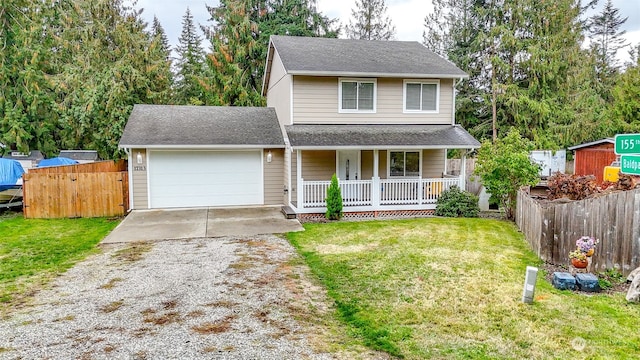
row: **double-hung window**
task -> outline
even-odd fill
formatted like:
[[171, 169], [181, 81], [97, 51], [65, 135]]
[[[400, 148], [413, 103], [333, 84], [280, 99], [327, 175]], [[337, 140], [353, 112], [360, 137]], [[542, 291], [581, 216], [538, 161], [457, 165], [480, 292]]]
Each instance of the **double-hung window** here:
[[420, 81], [404, 80], [404, 112], [407, 113], [419, 112], [424, 113], [437, 113], [439, 110], [439, 81]]
[[420, 151], [389, 151], [389, 177], [420, 177]]
[[372, 113], [376, 111], [376, 81], [368, 79], [367, 80], [351, 79], [339, 79], [339, 112], [368, 112]]

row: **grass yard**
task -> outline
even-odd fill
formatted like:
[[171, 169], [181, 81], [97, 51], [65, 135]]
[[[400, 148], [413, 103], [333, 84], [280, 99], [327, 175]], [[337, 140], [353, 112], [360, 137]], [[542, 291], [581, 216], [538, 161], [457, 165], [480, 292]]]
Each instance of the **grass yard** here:
[[589, 358], [620, 359], [640, 357], [640, 305], [627, 304], [623, 294], [610, 295], [600, 294], [592, 296], [554, 289], [539, 272], [534, 305], [520, 303], [526, 265], [540, 265], [538, 258], [528, 249], [528, 245], [512, 223], [497, 220], [429, 218], [391, 221], [345, 222], [305, 225], [306, 231], [287, 235], [335, 301], [338, 315], [348, 326], [352, 335], [363, 340], [371, 348], [409, 359], [437, 358], [446, 359], [496, 359]]
[[119, 222], [103, 218], [89, 219], [23, 219], [22, 214], [10, 213], [0, 215], [0, 307], [16, 300], [36, 289], [49, 278], [66, 270], [74, 264], [96, 250], [96, 246]]

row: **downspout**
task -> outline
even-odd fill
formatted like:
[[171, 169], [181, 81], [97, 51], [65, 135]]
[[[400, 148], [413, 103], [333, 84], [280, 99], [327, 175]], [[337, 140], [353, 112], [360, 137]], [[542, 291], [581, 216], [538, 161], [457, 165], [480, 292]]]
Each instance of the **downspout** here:
[[132, 172], [132, 168], [131, 153], [131, 149], [129, 148], [124, 148], [124, 150], [127, 155], [128, 178], [129, 196], [129, 200], [128, 198], [129, 204], [129, 212], [134, 209], [133, 208], [133, 189]]

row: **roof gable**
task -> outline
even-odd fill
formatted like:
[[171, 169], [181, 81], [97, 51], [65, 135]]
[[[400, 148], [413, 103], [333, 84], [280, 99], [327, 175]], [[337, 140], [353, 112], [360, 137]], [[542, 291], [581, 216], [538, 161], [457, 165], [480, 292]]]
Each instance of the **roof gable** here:
[[191, 106], [159, 105], [142, 105], [135, 105], [123, 132], [119, 145], [124, 148], [141, 147], [284, 147], [283, 135], [274, 109], [263, 107]]
[[281, 36], [271, 36], [268, 59], [273, 57], [273, 49], [277, 51], [288, 74], [328, 76], [364, 76], [387, 77], [458, 78], [467, 77], [466, 73], [447, 60], [434, 53], [418, 42], [412, 41], [378, 41], [324, 38]]

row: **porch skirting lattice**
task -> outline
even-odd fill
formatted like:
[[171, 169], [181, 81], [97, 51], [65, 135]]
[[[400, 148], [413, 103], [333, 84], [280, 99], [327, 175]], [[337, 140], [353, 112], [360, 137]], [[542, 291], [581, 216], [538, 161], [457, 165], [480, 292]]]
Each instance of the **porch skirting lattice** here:
[[[430, 217], [435, 215], [435, 210], [431, 209], [426, 210], [398, 210], [376, 211], [346, 212], [342, 215], [344, 220], [379, 219], [409, 218], [426, 217]], [[300, 213], [296, 215], [301, 222], [325, 221], [325, 213]]]

